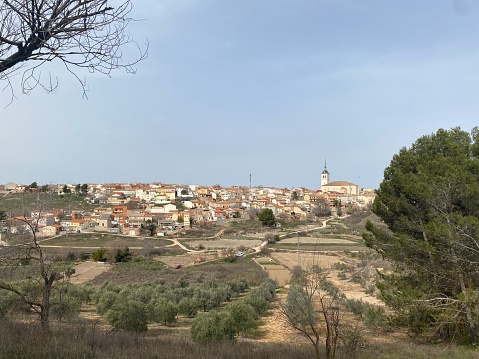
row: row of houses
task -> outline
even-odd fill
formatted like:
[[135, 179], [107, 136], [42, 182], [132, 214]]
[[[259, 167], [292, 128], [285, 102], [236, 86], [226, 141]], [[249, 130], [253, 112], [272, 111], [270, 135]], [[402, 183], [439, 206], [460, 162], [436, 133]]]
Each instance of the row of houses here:
[[[157, 226], [158, 233], [188, 228], [193, 224], [212, 224], [232, 219], [249, 219], [262, 209], [270, 208], [275, 215], [288, 219], [314, 219], [314, 208], [318, 206], [327, 206], [333, 209], [340, 203], [351, 208], [361, 208], [370, 205], [375, 196], [373, 190], [359, 190], [357, 185], [344, 181], [329, 182], [329, 174], [323, 180], [321, 190], [311, 190], [301, 187], [291, 189], [270, 187], [259, 187], [251, 188], [243, 186], [222, 187], [218, 185], [210, 186], [184, 185], [171, 185], [159, 183], [145, 184], [88, 184], [84, 199], [100, 206], [90, 212], [67, 212], [62, 209], [54, 210], [44, 213], [33, 211], [30, 218], [17, 219], [34, 223], [42, 235], [49, 236], [64, 232], [105, 231], [116, 232], [131, 235], [138, 235], [149, 225]], [[49, 190], [60, 194], [67, 188], [72, 191], [80, 186], [71, 184], [49, 185]], [[27, 186], [17, 185], [10, 183], [0, 187], [5, 194], [12, 192], [22, 192]]]

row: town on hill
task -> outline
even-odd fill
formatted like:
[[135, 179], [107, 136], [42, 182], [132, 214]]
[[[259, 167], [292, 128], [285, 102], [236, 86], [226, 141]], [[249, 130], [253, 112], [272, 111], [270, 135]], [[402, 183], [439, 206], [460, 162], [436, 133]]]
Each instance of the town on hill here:
[[73, 194], [85, 197], [84, 201], [92, 205], [88, 210], [73, 208], [32, 208], [30, 213], [25, 213], [25, 208], [21, 209], [22, 213], [11, 213], [15, 216], [22, 215], [29, 220], [35, 220], [40, 237], [50, 237], [66, 231], [78, 233], [85, 231], [109, 232], [137, 236], [145, 234], [145, 227], [155, 231], [155, 235], [162, 236], [171, 231], [187, 229], [196, 224], [201, 225], [224, 224], [227, 220], [252, 218], [263, 209], [271, 209], [276, 218], [288, 221], [314, 221], [323, 215], [347, 213], [370, 206], [376, 194], [370, 189], [360, 189], [358, 185], [347, 181], [330, 181], [330, 175], [325, 166], [321, 179], [321, 187], [318, 191], [300, 187], [296, 188], [252, 187], [241, 186], [223, 187], [219, 185], [206, 186], [154, 183], [144, 184], [138, 183], [90, 184], [52, 184], [40, 186], [35, 182], [29, 185], [22, 185], [11, 183], [0, 185], [0, 195], [7, 199], [16, 193], [37, 193], [48, 192], [62, 196]]

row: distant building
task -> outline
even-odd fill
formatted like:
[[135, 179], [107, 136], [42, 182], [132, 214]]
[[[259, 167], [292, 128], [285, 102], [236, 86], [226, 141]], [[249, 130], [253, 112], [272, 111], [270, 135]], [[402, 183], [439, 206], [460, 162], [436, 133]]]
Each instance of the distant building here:
[[327, 169], [326, 165], [326, 161], [325, 159], [325, 164], [323, 172], [321, 174], [321, 190], [323, 186], [329, 183], [330, 179], [330, 175]]
[[333, 181], [321, 187], [322, 191], [327, 193], [330, 192], [334, 192], [349, 196], [355, 196], [359, 195], [359, 187], [358, 185], [351, 182], [345, 181]]
[[321, 191], [324, 193], [332, 193], [332, 192], [349, 196], [359, 196], [359, 187], [358, 185], [348, 181], [336, 181], [330, 182], [330, 175], [327, 169], [325, 160], [325, 166], [323, 171], [321, 175]]

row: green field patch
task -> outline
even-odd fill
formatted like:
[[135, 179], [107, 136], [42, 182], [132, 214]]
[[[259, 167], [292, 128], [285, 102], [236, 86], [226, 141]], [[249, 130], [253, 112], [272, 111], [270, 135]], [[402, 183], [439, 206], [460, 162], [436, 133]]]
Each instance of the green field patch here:
[[261, 261], [263, 262], [259, 262], [257, 263], [263, 266], [272, 265], [280, 265], [279, 263], [272, 261]]

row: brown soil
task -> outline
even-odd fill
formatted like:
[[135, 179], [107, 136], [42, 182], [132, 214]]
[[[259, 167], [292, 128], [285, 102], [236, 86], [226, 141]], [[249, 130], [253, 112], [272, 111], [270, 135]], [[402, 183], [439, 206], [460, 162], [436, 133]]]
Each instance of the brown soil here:
[[75, 267], [75, 274], [72, 275], [70, 279], [71, 283], [76, 284], [82, 284], [92, 280], [99, 275], [111, 269], [111, 267], [109, 264], [101, 262], [83, 262]]
[[[300, 253], [300, 263], [302, 267], [306, 269], [310, 268], [314, 265], [317, 265], [324, 270], [328, 272], [327, 278], [337, 286], [338, 286], [348, 299], [360, 299], [371, 304], [379, 305], [383, 305], [383, 302], [371, 295], [365, 293], [365, 289], [358, 283], [353, 282], [349, 279], [341, 279], [337, 276], [341, 272], [334, 267], [335, 263], [340, 263], [353, 266], [360, 262], [360, 260], [349, 256], [343, 252], [327, 253], [322, 252], [320, 253]], [[274, 252], [270, 255], [275, 261], [282, 264], [287, 268], [291, 269], [298, 265], [298, 253]], [[375, 274], [375, 268], [369, 268], [370, 274], [373, 278]]]

